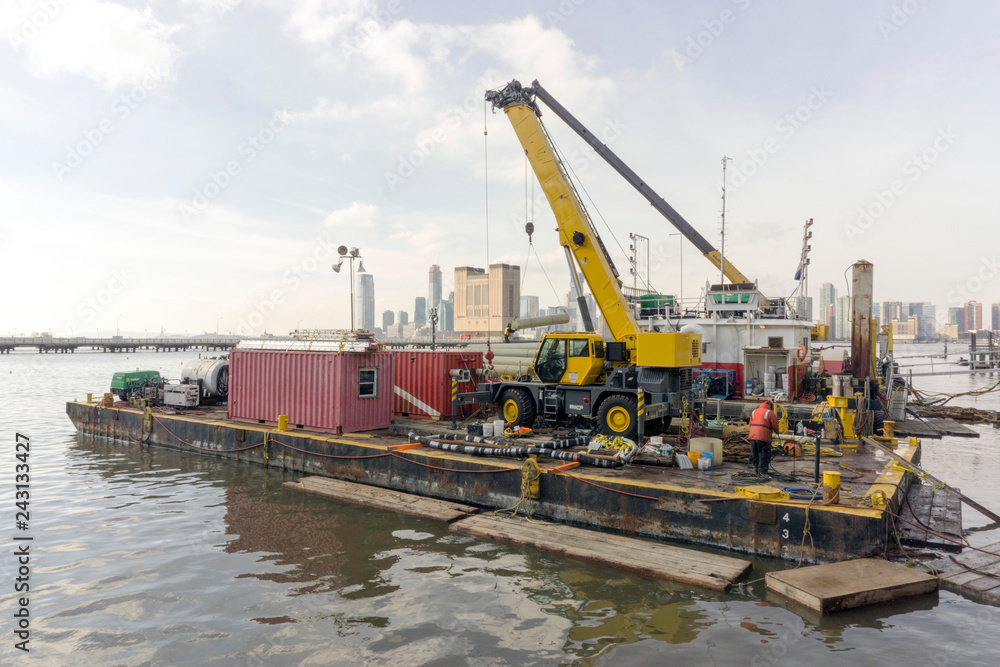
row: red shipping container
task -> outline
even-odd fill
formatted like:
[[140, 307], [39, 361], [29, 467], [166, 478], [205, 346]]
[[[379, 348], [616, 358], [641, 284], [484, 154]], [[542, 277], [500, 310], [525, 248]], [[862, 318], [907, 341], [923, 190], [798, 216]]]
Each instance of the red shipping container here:
[[242, 349], [236, 348], [230, 352], [230, 369], [228, 414], [230, 419], [275, 423], [279, 415], [288, 415], [290, 428], [299, 427], [334, 432], [354, 432], [386, 428], [391, 424], [393, 414], [394, 354], [386, 352], [347, 353]]
[[451, 408], [452, 378], [449, 372], [453, 369], [468, 369], [473, 381], [458, 384], [458, 392], [475, 391], [476, 370], [482, 367], [482, 353], [462, 351], [431, 351], [397, 350], [395, 366], [395, 413], [400, 415], [451, 418]]

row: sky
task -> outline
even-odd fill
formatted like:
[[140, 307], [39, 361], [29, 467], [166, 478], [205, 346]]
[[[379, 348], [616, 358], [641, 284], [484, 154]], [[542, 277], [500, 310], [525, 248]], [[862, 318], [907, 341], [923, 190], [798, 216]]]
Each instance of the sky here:
[[[719, 247], [723, 156], [728, 156], [725, 256], [771, 296], [791, 293], [802, 247], [803, 223], [813, 219], [808, 288], [815, 300], [824, 281], [846, 293], [845, 271], [860, 258], [875, 264], [875, 300], [931, 301], [942, 311], [968, 300], [1000, 302], [994, 181], [1000, 101], [1000, 4], [985, 2], [846, 0], [838, 3], [717, 0], [696, 3], [576, 0], [489, 3], [340, 0], [160, 0], [148, 3], [89, 0], [11, 0], [0, 5], [0, 276], [3, 283], [0, 335], [49, 331], [56, 335], [174, 332], [286, 333], [297, 327], [339, 328], [350, 325], [349, 277], [331, 271], [339, 244], [357, 247], [376, 284], [376, 310], [413, 310], [414, 297], [427, 295], [427, 267], [441, 264], [447, 295], [457, 266], [507, 262], [522, 266], [523, 294], [538, 294], [542, 308], [562, 302], [570, 279], [551, 213], [531, 178], [509, 122], [484, 104], [485, 89], [535, 79], [611, 148], [712, 243]], [[558, 119], [543, 109], [543, 120], [574, 171], [598, 230], [628, 285], [628, 233], [651, 239], [650, 286], [694, 298], [718, 275], [708, 261]], [[526, 218], [535, 222], [532, 254], [523, 228]]]

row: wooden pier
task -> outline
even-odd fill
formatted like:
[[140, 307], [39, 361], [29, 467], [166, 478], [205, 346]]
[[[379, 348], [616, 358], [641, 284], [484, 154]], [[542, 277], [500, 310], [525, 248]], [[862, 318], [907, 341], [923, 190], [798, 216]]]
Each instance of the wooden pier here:
[[936, 591], [939, 584], [937, 577], [905, 566], [878, 559], [858, 559], [842, 562], [774, 572], [766, 574], [766, 583], [768, 591], [778, 594], [810, 610], [823, 614], [915, 596], [922, 595]]
[[907, 545], [932, 548], [958, 552], [962, 550], [962, 502], [958, 496], [944, 489], [938, 489], [929, 484], [912, 484], [899, 515], [904, 520], [899, 523], [901, 542]]
[[499, 514], [483, 514], [452, 523], [449, 530], [483, 539], [529, 547], [565, 557], [592, 562], [641, 575], [721, 591], [726, 590], [751, 568], [750, 561], [658, 543], [559, 524], [530, 521], [522, 517]]
[[284, 482], [285, 487], [348, 503], [357, 504], [429, 519], [450, 522], [467, 517], [477, 512], [477, 508], [447, 501], [423, 497], [383, 488], [317, 476], [309, 476], [296, 481]]
[[749, 561], [628, 537], [497, 513], [477, 514], [478, 508], [455, 503], [357, 483], [314, 476], [284, 483], [285, 487], [345, 502], [450, 523], [450, 530], [484, 540], [491, 540], [539, 550], [565, 557], [591, 562], [644, 576], [715, 590], [726, 590], [752, 567]]
[[74, 353], [78, 349], [87, 349], [113, 353], [134, 352], [139, 350], [170, 351], [179, 351], [191, 349], [218, 350], [228, 350], [234, 347], [239, 338], [226, 336], [214, 337], [127, 338], [119, 336], [102, 338], [35, 336], [19, 336], [15, 337], [0, 337], [0, 354], [6, 354], [18, 348], [36, 349], [40, 353]]
[[942, 588], [984, 603], [1000, 607], [1000, 543], [996, 543], [977, 550], [969, 550], [961, 555], [942, 562], [940, 584]]

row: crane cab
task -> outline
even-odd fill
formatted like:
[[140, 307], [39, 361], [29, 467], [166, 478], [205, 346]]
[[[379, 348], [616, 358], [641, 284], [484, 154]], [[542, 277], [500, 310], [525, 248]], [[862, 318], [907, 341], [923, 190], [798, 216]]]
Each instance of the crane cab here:
[[603, 337], [595, 333], [560, 332], [548, 334], [544, 337], [534, 362], [535, 373], [541, 382], [568, 385], [592, 385], [602, 373], [606, 356], [606, 347]]

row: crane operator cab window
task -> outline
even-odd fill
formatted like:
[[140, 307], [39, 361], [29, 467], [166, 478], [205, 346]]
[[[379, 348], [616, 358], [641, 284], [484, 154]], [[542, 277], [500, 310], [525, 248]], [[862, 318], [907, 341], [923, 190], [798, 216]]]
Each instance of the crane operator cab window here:
[[552, 383], [557, 382], [561, 379], [566, 369], [567, 362], [566, 357], [566, 345], [567, 341], [564, 339], [550, 338], [543, 343], [538, 355], [538, 361], [536, 365], [536, 373], [540, 381]]
[[577, 340], [568, 340], [568, 357], [589, 357], [589, 341], [585, 339], [579, 339]]

